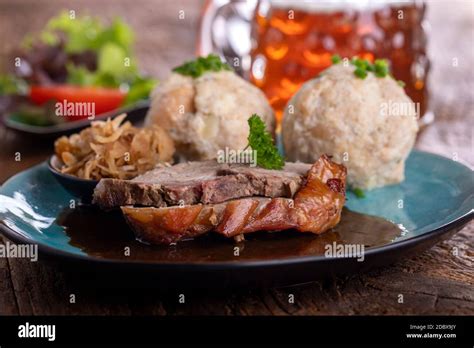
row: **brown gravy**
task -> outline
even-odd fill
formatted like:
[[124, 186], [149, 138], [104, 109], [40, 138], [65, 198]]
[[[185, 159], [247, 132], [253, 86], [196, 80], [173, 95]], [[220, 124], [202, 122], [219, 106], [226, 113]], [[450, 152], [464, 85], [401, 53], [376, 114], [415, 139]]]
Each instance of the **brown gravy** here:
[[[65, 231], [70, 238], [69, 243], [91, 256], [108, 259], [119, 259], [135, 261], [172, 262], [206, 262], [250, 260], [263, 260], [312, 255], [323, 255], [325, 251], [325, 246], [334, 242], [345, 244], [363, 244], [366, 248], [379, 246], [389, 243], [403, 233], [398, 226], [382, 218], [357, 213], [344, 208], [341, 221], [335, 228], [320, 235], [291, 231], [254, 233], [245, 236], [246, 241], [239, 243], [213, 233], [188, 241], [184, 241], [172, 246], [157, 246], [147, 245], [135, 240], [133, 233], [119, 211], [106, 213], [90, 206], [81, 206], [74, 209], [66, 209], [58, 218], [57, 223], [64, 227]], [[238, 246], [238, 256], [234, 255]], [[130, 255], [125, 255], [128, 250]]]

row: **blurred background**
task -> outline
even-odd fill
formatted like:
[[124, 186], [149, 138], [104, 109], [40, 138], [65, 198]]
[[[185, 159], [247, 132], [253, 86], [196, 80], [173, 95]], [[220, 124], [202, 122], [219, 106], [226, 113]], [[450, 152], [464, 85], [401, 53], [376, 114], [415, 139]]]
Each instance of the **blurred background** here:
[[[139, 70], [158, 80], [167, 76], [171, 68], [196, 55], [216, 51], [229, 60], [241, 74], [263, 89], [278, 115], [289, 97], [306, 80], [312, 77], [329, 64], [331, 56], [336, 52], [346, 57], [354, 53], [369, 59], [385, 57], [391, 59], [396, 77], [405, 81], [407, 93], [422, 106], [422, 113], [433, 112], [424, 119], [428, 124], [420, 134], [416, 145], [420, 149], [437, 153], [473, 166], [474, 104], [474, 1], [465, 0], [407, 1], [404, 22], [397, 21], [398, 12], [389, 6], [372, 8], [363, 1], [348, 11], [344, 1], [329, 2], [343, 4], [343, 14], [333, 16], [323, 7], [311, 8], [314, 3], [302, 1], [236, 1], [229, 7], [226, 0], [205, 1], [167, 0], [116, 0], [112, 1], [78, 0], [74, 1], [0, 0], [0, 72], [4, 73], [13, 70], [18, 49], [26, 34], [41, 32], [50, 18], [65, 10], [73, 10], [77, 16], [90, 15], [97, 16], [107, 23], [118, 17], [130, 26], [134, 33], [133, 45]], [[46, 158], [52, 146], [48, 141], [37, 147], [37, 141], [17, 134], [0, 126], [0, 155], [1, 175], [0, 182], [21, 169]], [[18, 147], [27, 152], [26, 162], [6, 164]], [[287, 23], [277, 15], [281, 8], [287, 18], [289, 9], [294, 9], [292, 23]], [[233, 64], [235, 56], [239, 58], [238, 65]]]

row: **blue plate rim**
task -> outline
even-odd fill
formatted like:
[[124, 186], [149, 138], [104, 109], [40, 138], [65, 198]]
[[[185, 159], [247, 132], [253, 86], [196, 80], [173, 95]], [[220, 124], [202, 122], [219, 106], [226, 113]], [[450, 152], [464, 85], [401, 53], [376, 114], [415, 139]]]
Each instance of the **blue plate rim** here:
[[[253, 268], [273, 266], [288, 266], [296, 264], [355, 260], [354, 258], [344, 257], [340, 257], [332, 258], [319, 255], [313, 256], [298, 256], [279, 259], [266, 260], [262, 260], [206, 262], [151, 262], [129, 260], [109, 259], [85, 255], [75, 254], [59, 249], [54, 248], [46, 244], [34, 241], [22, 236], [9, 227], [0, 222], [0, 232], [15, 243], [32, 244], [37, 244], [40, 252], [50, 256], [59, 257], [65, 259], [97, 264], [132, 267], [155, 267], [172, 270], [184, 267], [193, 270], [201, 270], [204, 268], [207, 270], [227, 270], [247, 268]], [[369, 257], [397, 250], [416, 245], [425, 241], [436, 238], [455, 229], [460, 229], [474, 218], [474, 208], [470, 211], [447, 223], [432, 230], [423, 233], [423, 234], [377, 247], [367, 248], [363, 257]], [[440, 155], [423, 151], [413, 150], [424, 154], [440, 158], [443, 160], [450, 159]], [[8, 184], [24, 171], [14, 175], [5, 181], [1, 186], [4, 186]], [[45, 161], [25, 170], [29, 170], [44, 165], [46, 161]], [[469, 170], [472, 169], [459, 162], [455, 162]]]

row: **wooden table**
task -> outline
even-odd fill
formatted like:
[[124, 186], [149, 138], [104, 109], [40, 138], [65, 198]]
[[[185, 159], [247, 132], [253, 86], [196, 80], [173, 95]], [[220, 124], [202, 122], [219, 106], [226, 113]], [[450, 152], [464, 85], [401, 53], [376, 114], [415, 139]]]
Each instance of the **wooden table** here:
[[[278, 315], [375, 314], [474, 314], [474, 285], [473, 262], [474, 226], [472, 222], [452, 238], [413, 258], [373, 272], [315, 282], [307, 285], [276, 289], [265, 289], [206, 294], [190, 292], [185, 304], [178, 304], [178, 293], [157, 294], [154, 290], [123, 291], [119, 289], [105, 292], [96, 291], [93, 283], [71, 282], [69, 274], [55, 261], [40, 261], [36, 263], [18, 259], [0, 259], [0, 314], [44, 315], [53, 314], [95, 314], [100, 315], [157, 314], [199, 314]], [[432, 104], [437, 121], [422, 132], [417, 143], [418, 148], [453, 157], [473, 166], [473, 131], [474, 127], [473, 74], [474, 59], [472, 47], [473, 27], [472, 3], [465, 1], [432, 3], [428, 15], [432, 25], [430, 48], [433, 65], [431, 76]], [[138, 54], [144, 68], [162, 78], [171, 66], [193, 55], [196, 27], [200, 9], [199, 2], [170, 0], [166, 1], [103, 1], [81, 0], [74, 3], [74, 9], [79, 15], [85, 11], [110, 18], [116, 15], [122, 16], [141, 34], [136, 38]], [[48, 4], [30, 0], [12, 1], [0, 0], [0, 61], [3, 67], [10, 63], [9, 52], [26, 32], [40, 29], [49, 17], [55, 14], [58, 8], [69, 8], [69, 1], [60, 0]], [[21, 137], [0, 127], [0, 183], [19, 171], [44, 160], [52, 150], [52, 143]], [[179, 10], [185, 10], [185, 20], [178, 20]], [[15, 152], [21, 152], [21, 162], [14, 161]], [[69, 303], [70, 293], [76, 296], [76, 304]], [[294, 294], [294, 304], [287, 303], [289, 294]], [[399, 294], [404, 296], [404, 304], [398, 303]], [[456, 257], [452, 252], [455, 246], [460, 251]]]

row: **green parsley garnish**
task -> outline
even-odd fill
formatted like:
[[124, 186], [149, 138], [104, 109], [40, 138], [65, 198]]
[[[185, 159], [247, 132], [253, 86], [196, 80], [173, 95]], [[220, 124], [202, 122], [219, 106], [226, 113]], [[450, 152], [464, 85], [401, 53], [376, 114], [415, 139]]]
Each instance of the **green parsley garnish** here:
[[[387, 60], [383, 59], [376, 59], [373, 64], [369, 61], [365, 59], [361, 59], [357, 57], [353, 57], [350, 62], [355, 66], [354, 75], [361, 79], [365, 79], [370, 71], [375, 74], [375, 76], [382, 78], [390, 74], [389, 65]], [[338, 55], [334, 55], [332, 59], [334, 65], [341, 61], [341, 57]]]
[[402, 87], [406, 87], [404, 86], [406, 85], [404, 81], [400, 80], [397, 80], [398, 85]]
[[363, 190], [359, 188], [355, 188], [353, 190], [352, 188], [352, 192], [356, 195], [355, 196], [360, 199], [362, 198], [365, 198], [365, 194]]
[[358, 68], [371, 71], [372, 69], [370, 62], [368, 60], [362, 59], [355, 57], [354, 56], [351, 60], [351, 64], [357, 67]]
[[222, 62], [219, 56], [210, 53], [207, 57], [199, 57], [194, 60], [185, 62], [185, 63], [179, 66], [174, 68], [173, 71], [178, 73], [184, 75], [190, 76], [194, 78], [200, 77], [202, 75], [206, 72], [211, 71], [217, 72], [223, 70], [232, 70], [230, 66]]
[[386, 60], [382, 59], [376, 59], [373, 66], [375, 71], [375, 75], [378, 77], [384, 77], [388, 75], [389, 74], [389, 70], [388, 63]]
[[366, 70], [362, 68], [359, 67], [355, 69], [354, 74], [356, 76], [361, 79], [365, 79], [367, 76], [367, 70]]
[[265, 124], [257, 114], [253, 114], [248, 120], [249, 127], [248, 146], [257, 152], [257, 165], [267, 169], [282, 169], [284, 165], [284, 159], [279, 153], [273, 142], [273, 139], [270, 133], [266, 131]]
[[331, 58], [331, 60], [333, 64], [337, 64], [341, 62], [342, 60], [340, 56], [341, 55], [335, 54], [337, 55], [333, 55]]

